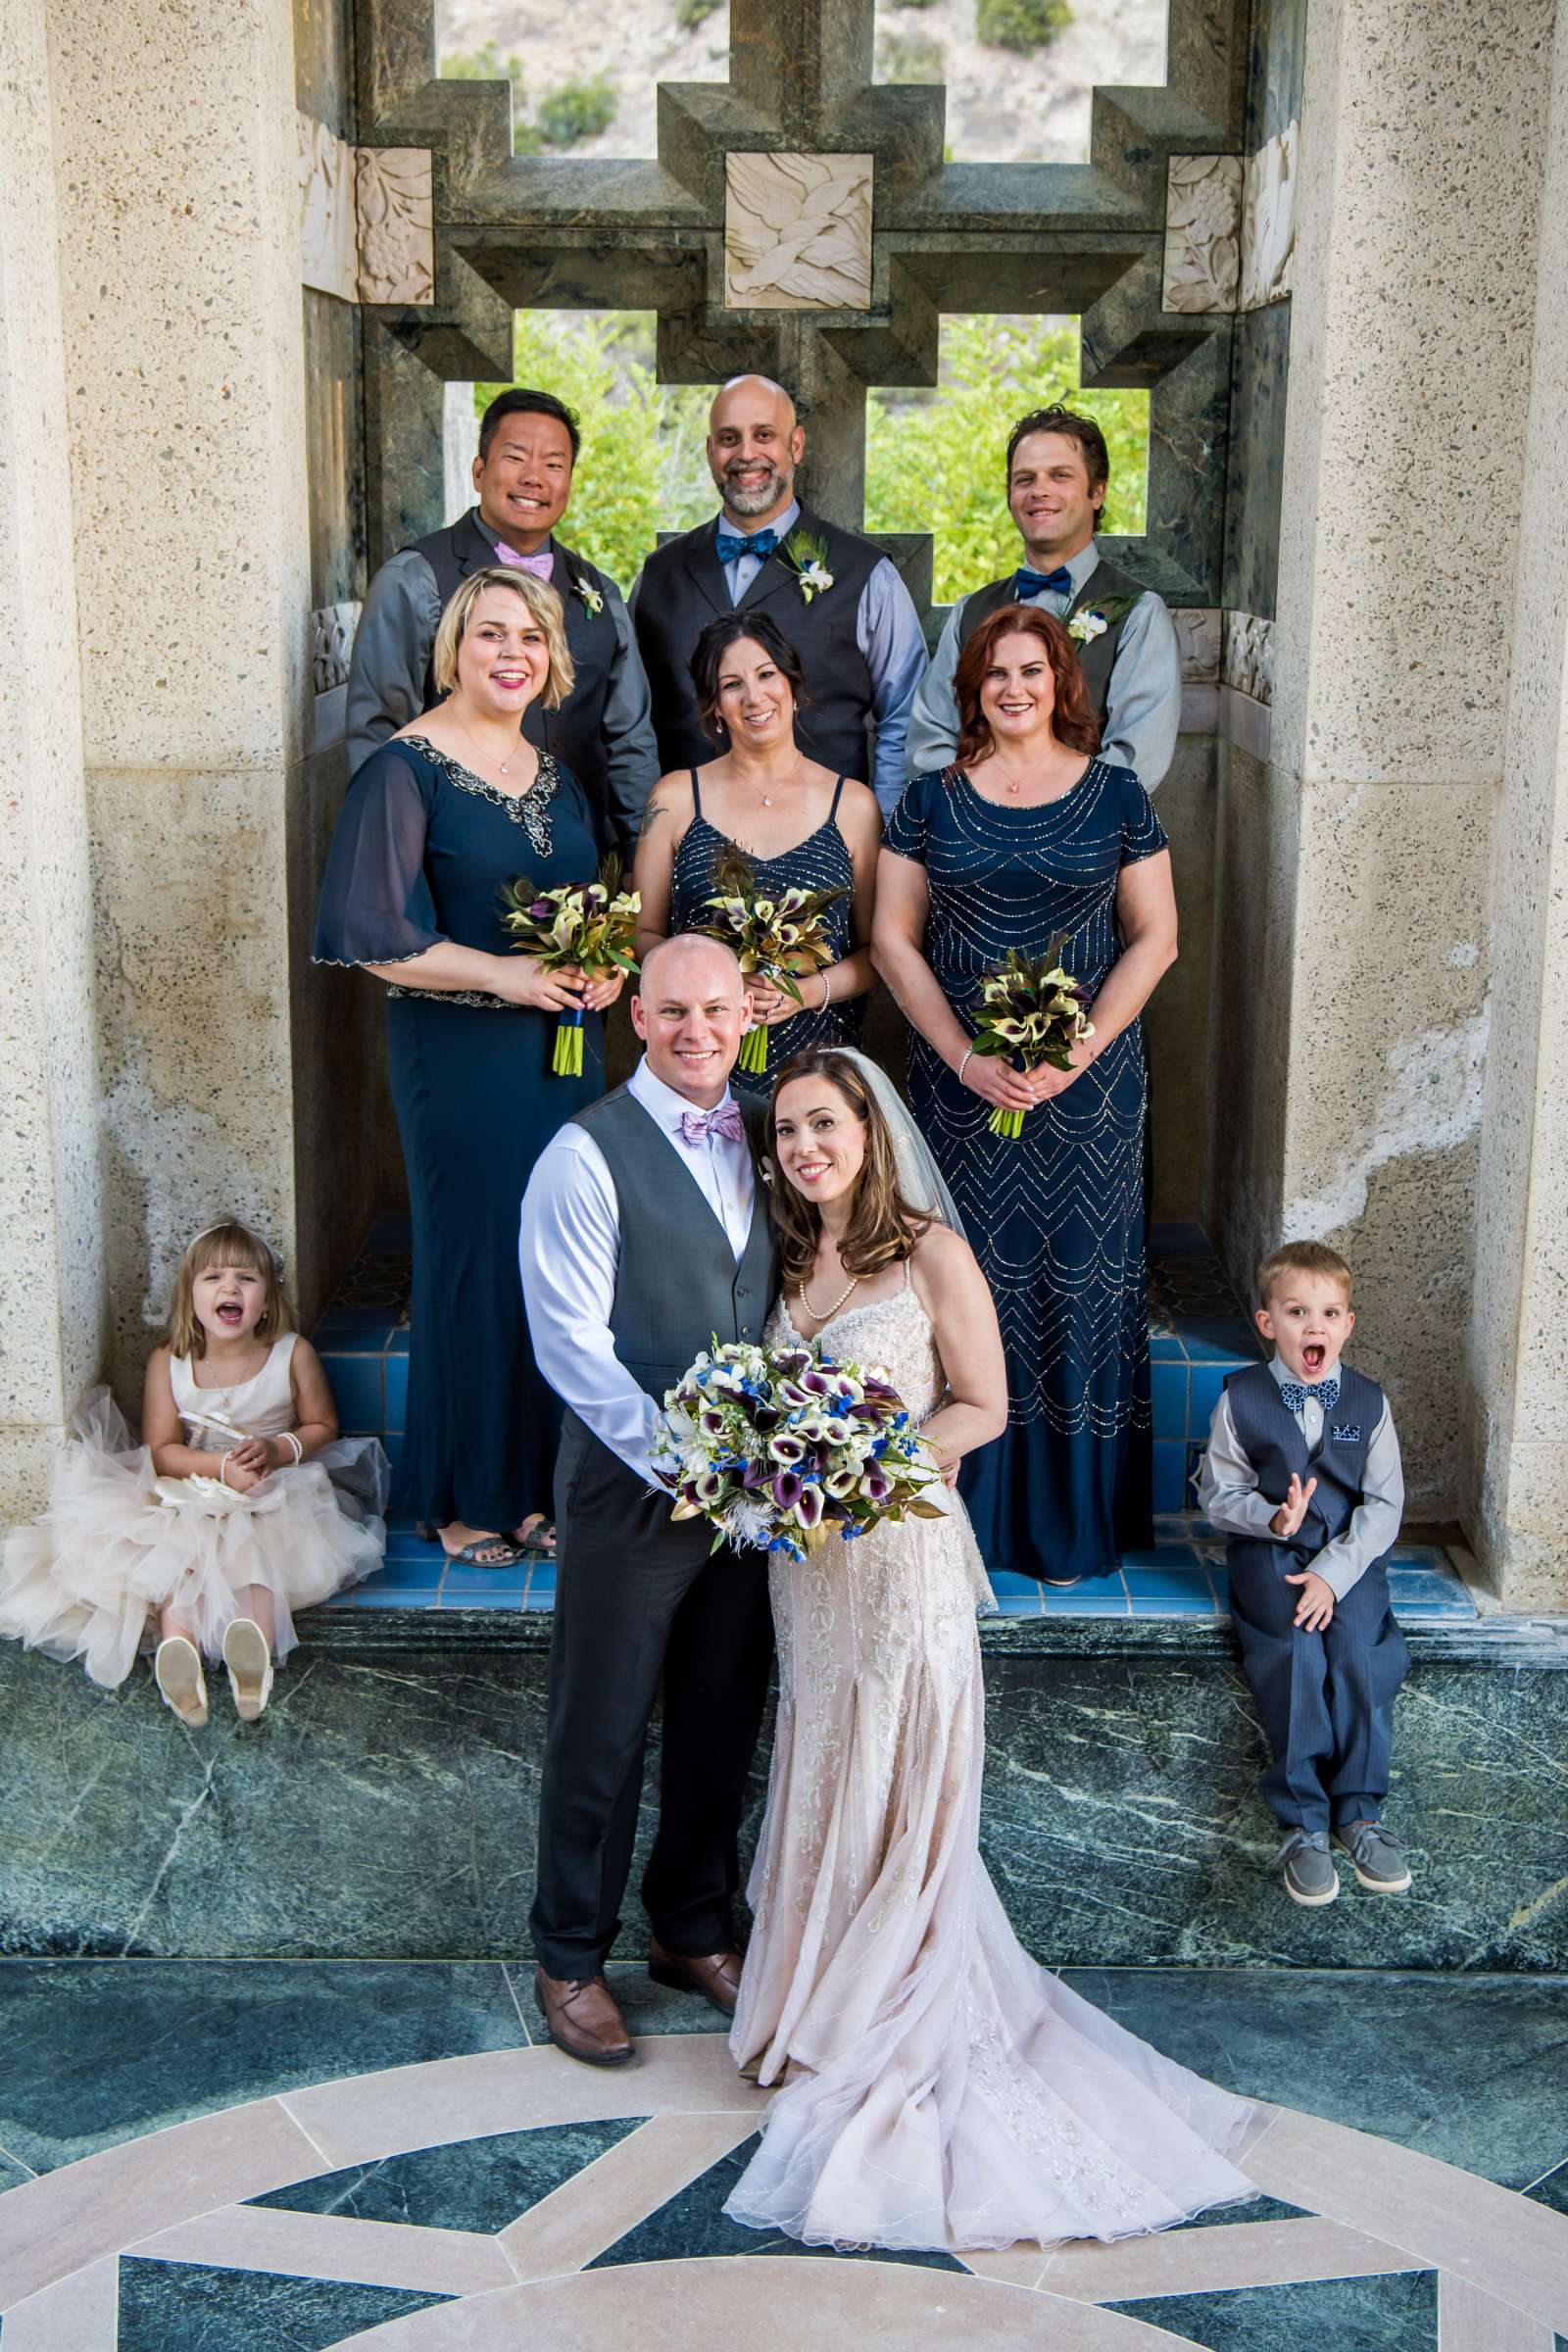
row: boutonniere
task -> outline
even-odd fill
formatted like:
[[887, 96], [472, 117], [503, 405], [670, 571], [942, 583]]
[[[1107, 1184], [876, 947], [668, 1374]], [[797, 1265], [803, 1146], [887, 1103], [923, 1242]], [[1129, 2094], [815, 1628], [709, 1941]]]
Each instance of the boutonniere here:
[[577, 575], [572, 582], [574, 591], [582, 601], [589, 614], [596, 617], [603, 612], [605, 599], [601, 591], [584, 575]]
[[1331, 1430], [1332, 1440], [1337, 1443], [1355, 1444], [1360, 1441], [1361, 1430], [1359, 1425], [1336, 1425]]
[[815, 596], [829, 591], [834, 586], [834, 576], [826, 565], [827, 548], [825, 538], [798, 527], [788, 538], [780, 552], [783, 560], [796, 573], [804, 603], [809, 604]]
[[1107, 600], [1102, 604], [1074, 612], [1066, 622], [1069, 636], [1081, 646], [1090, 644], [1132, 611], [1139, 598], [1124, 596]]

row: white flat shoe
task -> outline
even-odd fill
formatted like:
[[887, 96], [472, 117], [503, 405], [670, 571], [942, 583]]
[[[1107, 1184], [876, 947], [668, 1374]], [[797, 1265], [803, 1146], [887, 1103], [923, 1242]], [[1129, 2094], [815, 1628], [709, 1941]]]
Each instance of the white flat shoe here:
[[268, 1702], [274, 1675], [269, 1644], [260, 1627], [252, 1620], [240, 1618], [231, 1621], [223, 1636], [222, 1653], [238, 1716], [245, 1722], [259, 1719]]
[[174, 1635], [159, 1642], [154, 1660], [155, 1681], [165, 1702], [189, 1728], [200, 1728], [208, 1723], [208, 1698], [200, 1655], [187, 1637]]

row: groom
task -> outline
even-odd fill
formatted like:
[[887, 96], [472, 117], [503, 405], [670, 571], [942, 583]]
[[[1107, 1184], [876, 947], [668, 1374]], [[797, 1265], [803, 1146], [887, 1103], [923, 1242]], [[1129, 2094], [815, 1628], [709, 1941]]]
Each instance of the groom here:
[[648, 1490], [663, 1394], [713, 1342], [760, 1341], [777, 1287], [775, 1246], [751, 1136], [728, 1087], [750, 1007], [741, 969], [727, 947], [695, 935], [676, 935], [646, 956], [630, 1012], [646, 1053], [627, 1083], [566, 1122], [537, 1160], [521, 1208], [520, 1266], [532, 1344], [542, 1373], [567, 1405], [555, 1488], [560, 1546], [533, 1924], [539, 2000], [556, 2046], [592, 2065], [625, 2064], [635, 2051], [603, 1971], [616, 1934], [635, 1835], [648, 1721], [662, 1680], [663, 1725], [660, 1825], [641, 1891], [654, 1928], [649, 1973], [732, 2014], [741, 1972], [730, 1904], [739, 1883], [737, 1829], [766, 1693], [772, 1640], [764, 1552], [711, 1551], [707, 1522], [674, 1522], [667, 1496]]

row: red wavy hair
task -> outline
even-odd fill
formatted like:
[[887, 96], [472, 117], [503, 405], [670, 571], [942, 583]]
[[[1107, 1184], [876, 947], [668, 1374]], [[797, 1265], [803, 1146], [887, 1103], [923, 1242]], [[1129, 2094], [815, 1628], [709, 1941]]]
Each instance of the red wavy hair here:
[[960, 652], [955, 672], [954, 687], [961, 725], [956, 758], [961, 763], [971, 762], [994, 749], [991, 727], [981, 709], [981, 689], [999, 639], [1010, 634], [1034, 635], [1041, 640], [1053, 674], [1055, 698], [1051, 725], [1056, 740], [1091, 757], [1100, 749], [1102, 729], [1092, 705], [1075, 645], [1062, 622], [1036, 607], [1011, 605], [999, 609], [975, 629]]

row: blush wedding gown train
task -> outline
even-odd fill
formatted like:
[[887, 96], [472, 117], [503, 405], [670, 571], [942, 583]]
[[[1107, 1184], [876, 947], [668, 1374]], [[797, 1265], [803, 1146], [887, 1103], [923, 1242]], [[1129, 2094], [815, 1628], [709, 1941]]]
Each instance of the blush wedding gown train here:
[[[955, 1495], [951, 1516], [885, 1527], [794, 1562], [775, 1552], [770, 1582], [779, 1647], [780, 1702], [766, 1815], [748, 1893], [755, 1920], [730, 2043], [738, 2064], [763, 2085], [784, 2082], [767, 2113], [761, 2144], [724, 2209], [733, 2220], [816, 2244], [956, 2250], [1143, 2233], [1260, 2193], [1230, 2159], [1256, 2111], [1159, 2054], [1035, 1965], [1015, 1938], [978, 1853], [985, 1705], [975, 1610], [992, 1597], [969, 1522]], [[945, 1388], [931, 1325], [906, 1271], [901, 1294], [837, 1315], [817, 1338], [823, 1353], [886, 1369], [917, 1421], [935, 1411]], [[767, 1330], [770, 1344], [802, 1345], [781, 1300]]]

